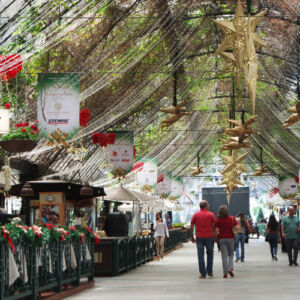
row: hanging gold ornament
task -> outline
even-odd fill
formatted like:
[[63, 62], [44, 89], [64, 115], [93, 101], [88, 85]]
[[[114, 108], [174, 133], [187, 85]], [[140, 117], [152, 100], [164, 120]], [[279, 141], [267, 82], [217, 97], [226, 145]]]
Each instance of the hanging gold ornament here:
[[224, 151], [227, 150], [231, 151], [232, 150], [236, 150], [244, 148], [250, 148], [254, 147], [245, 139], [247, 138], [243, 139], [240, 143], [240, 141], [239, 137], [229, 137], [228, 140], [226, 140], [222, 139], [223, 143], [224, 143], [220, 151]]
[[114, 179], [118, 179], [120, 182], [122, 178], [125, 179], [127, 172], [123, 169], [120, 167], [119, 168], [113, 171], [112, 170], [113, 177]]
[[244, 172], [249, 172], [246, 168], [242, 163], [242, 162], [248, 154], [249, 153], [245, 153], [239, 156], [237, 150], [233, 150], [231, 156], [225, 155], [221, 155], [224, 160], [225, 166], [221, 173], [223, 176], [223, 178], [220, 184], [221, 185], [226, 185], [225, 191], [227, 191], [227, 199], [229, 204], [230, 202], [230, 198], [232, 193], [238, 186], [239, 185], [243, 185], [243, 183], [239, 180], [239, 176]]
[[77, 146], [73, 143], [71, 143], [69, 147], [68, 146], [67, 151], [70, 155], [74, 161], [78, 161], [82, 162], [88, 150], [83, 146], [83, 143], [81, 139], [80, 142], [79, 146]]
[[259, 134], [261, 133], [257, 131], [250, 127], [251, 124], [255, 122], [258, 116], [257, 115], [250, 117], [243, 125], [241, 120], [228, 120], [229, 123], [235, 125], [235, 127], [233, 128], [226, 128], [225, 130], [225, 134], [235, 137], [239, 137], [239, 142], [241, 142], [247, 138], [252, 134]]
[[299, 100], [294, 107], [289, 108], [287, 111], [288, 112], [293, 113], [285, 122], [283, 125], [283, 127], [288, 127], [292, 125], [298, 121], [299, 119], [300, 121], [300, 100]]
[[62, 146], [68, 147], [68, 143], [67, 140], [68, 134], [62, 132], [58, 129], [48, 135], [49, 140], [48, 145], [51, 146], [55, 145], [57, 150], [61, 149]]
[[192, 176], [196, 176], [202, 174], [200, 173], [204, 173], [203, 168], [205, 167], [201, 166], [198, 166], [200, 167], [191, 167], [192, 172], [191, 170], [190, 175]]
[[255, 169], [255, 173], [253, 173], [253, 176], [260, 176], [264, 174], [269, 173], [269, 171], [268, 171], [266, 166], [265, 165], [261, 167]]
[[186, 107], [184, 106], [184, 102], [180, 102], [177, 106], [171, 106], [163, 108], [160, 108], [160, 111], [169, 114], [168, 118], [161, 123], [161, 127], [169, 127], [176, 122], [182, 117], [185, 115], [190, 115], [194, 112], [190, 112], [186, 111]]
[[145, 193], [150, 193], [152, 191], [152, 187], [150, 185], [146, 184], [142, 186], [142, 192]]
[[267, 47], [267, 46], [255, 33], [256, 28], [262, 17], [267, 11], [264, 11], [254, 16], [250, 16], [246, 19], [240, 0], [238, 0], [234, 18], [232, 22], [221, 20], [213, 20], [216, 24], [225, 34], [225, 38], [219, 46], [215, 53], [220, 55], [225, 61], [225, 66], [222, 74], [232, 72], [238, 84], [240, 83], [242, 71], [244, 72], [248, 86], [249, 96], [251, 100], [253, 114], [255, 111], [256, 85], [257, 79], [257, 63], [256, 50], [262, 46]]

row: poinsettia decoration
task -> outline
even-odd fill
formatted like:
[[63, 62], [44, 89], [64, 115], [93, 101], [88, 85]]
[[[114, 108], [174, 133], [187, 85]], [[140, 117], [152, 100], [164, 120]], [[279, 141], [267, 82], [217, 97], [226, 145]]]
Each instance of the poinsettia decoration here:
[[98, 144], [102, 147], [106, 147], [109, 144], [114, 144], [115, 142], [115, 133], [100, 133], [94, 132], [92, 136], [92, 140], [93, 144]]
[[88, 122], [89, 122], [90, 118], [90, 110], [86, 108], [87, 109], [82, 109], [80, 112], [80, 126], [86, 127]]
[[2, 81], [7, 81], [14, 78], [22, 69], [22, 59], [20, 54], [14, 54], [10, 55], [0, 56], [0, 74]]

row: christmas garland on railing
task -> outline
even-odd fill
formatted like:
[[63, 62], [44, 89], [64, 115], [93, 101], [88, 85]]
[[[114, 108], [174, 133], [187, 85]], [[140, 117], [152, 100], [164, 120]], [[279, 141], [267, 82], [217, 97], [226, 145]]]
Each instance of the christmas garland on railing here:
[[6, 240], [10, 247], [13, 252], [15, 252], [14, 242], [22, 238], [28, 243], [35, 246], [39, 246], [43, 245], [51, 240], [62, 241], [60, 242], [80, 240], [83, 245], [85, 239], [89, 238], [93, 240], [96, 246], [99, 242], [99, 236], [95, 233], [87, 226], [77, 228], [64, 226], [56, 227], [52, 224], [43, 224], [39, 226], [35, 225], [29, 227], [23, 224], [20, 218], [16, 217], [11, 220], [11, 222], [3, 226], [2, 227], [2, 233], [0, 237], [0, 242]]

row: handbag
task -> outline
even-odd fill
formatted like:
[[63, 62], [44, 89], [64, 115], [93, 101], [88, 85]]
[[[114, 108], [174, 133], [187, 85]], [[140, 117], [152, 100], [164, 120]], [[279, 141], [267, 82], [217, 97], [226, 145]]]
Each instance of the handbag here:
[[269, 234], [267, 233], [265, 237], [265, 241], [268, 242], [269, 242]]
[[237, 225], [234, 224], [234, 219], [232, 216], [232, 231], [234, 235], [237, 235], [238, 233], [239, 228], [235, 226]]

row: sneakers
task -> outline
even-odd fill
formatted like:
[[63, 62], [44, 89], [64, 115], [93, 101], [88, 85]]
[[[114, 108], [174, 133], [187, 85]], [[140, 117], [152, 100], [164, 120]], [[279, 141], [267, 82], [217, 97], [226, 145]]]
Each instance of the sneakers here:
[[297, 262], [293, 262], [294, 265], [297, 266], [298, 266], [298, 263]]
[[278, 260], [277, 256], [274, 256], [274, 260], [277, 261], [278, 261]]
[[226, 274], [222, 276], [224, 277], [222, 278], [227, 278], [227, 274]]
[[239, 258], [238, 260], [236, 257], [235, 262], [239, 262]]
[[212, 278], [213, 276], [213, 274], [208, 274], [208, 276]]
[[200, 275], [199, 278], [201, 279], [205, 279], [206, 277], [207, 276]]
[[231, 277], [235, 277], [234, 276], [233, 270], [229, 269], [228, 272]]

